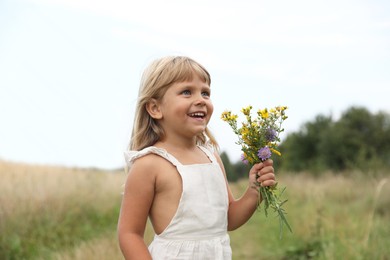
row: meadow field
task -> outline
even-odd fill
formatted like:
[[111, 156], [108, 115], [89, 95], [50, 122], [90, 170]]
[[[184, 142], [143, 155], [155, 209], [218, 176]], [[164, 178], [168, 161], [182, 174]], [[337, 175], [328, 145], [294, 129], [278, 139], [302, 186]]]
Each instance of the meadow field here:
[[[124, 171], [104, 171], [96, 169], [78, 169], [20, 164], [0, 161], [0, 259], [5, 260], [34, 259], [56, 259], [61, 260], [80, 259], [123, 259], [119, 250], [116, 237], [116, 227], [123, 187], [126, 175]], [[277, 219], [271, 214], [265, 219], [263, 212], [257, 212], [248, 223], [239, 229], [230, 233], [234, 259], [390, 259], [390, 176], [387, 172], [374, 175], [350, 172], [337, 174], [327, 173], [315, 178], [307, 174], [279, 173], [278, 179], [281, 186], [287, 186], [286, 196], [289, 200], [285, 206], [288, 213], [288, 220], [293, 229], [293, 234], [286, 230], [280, 240]], [[234, 194], [238, 197], [245, 187], [246, 181], [231, 184]], [[146, 240], [150, 241], [154, 235], [149, 225], [146, 234]]]

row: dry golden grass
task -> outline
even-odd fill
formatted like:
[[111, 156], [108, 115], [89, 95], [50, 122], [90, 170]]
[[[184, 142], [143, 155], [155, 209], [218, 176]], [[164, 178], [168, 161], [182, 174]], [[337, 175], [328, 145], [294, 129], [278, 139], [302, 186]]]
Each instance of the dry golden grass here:
[[[279, 241], [278, 224], [272, 213], [265, 219], [263, 212], [256, 213], [249, 222], [239, 229], [230, 233], [234, 259], [307, 259], [311, 257], [315, 259], [387, 259], [390, 253], [387, 240], [390, 235], [390, 178], [385, 173], [382, 178], [365, 176], [357, 173], [332, 174], [328, 173], [316, 178], [308, 174], [292, 174], [284, 173], [277, 177], [281, 186], [287, 186], [286, 196], [289, 200], [285, 206], [288, 213], [288, 219], [293, 229], [293, 235], [285, 231], [283, 239]], [[7, 235], [0, 238], [0, 242], [9, 242], [15, 231], [19, 232], [19, 240], [11, 241], [10, 245], [18, 244], [25, 234], [23, 230], [33, 233], [29, 239], [49, 239], [49, 243], [58, 244], [67, 241], [67, 247], [58, 246], [49, 248], [32, 248], [31, 257], [23, 257], [29, 259], [54, 259], [58, 260], [77, 259], [123, 259], [118, 246], [115, 227], [117, 219], [107, 218], [111, 226], [97, 219], [89, 229], [95, 229], [105, 224], [109, 228], [103, 229], [83, 240], [78, 240], [66, 231], [61, 232], [68, 237], [51, 236], [42, 238], [42, 232], [48, 232], [37, 225], [53, 221], [54, 225], [61, 223], [65, 225], [77, 225], [78, 218], [69, 220], [63, 216], [83, 217], [93, 208], [92, 214], [101, 212], [103, 217], [114, 208], [118, 208], [121, 200], [122, 185], [126, 177], [124, 171], [116, 172], [18, 164], [0, 161], [0, 230]], [[236, 197], [241, 195], [247, 184], [246, 180], [230, 185]], [[151, 241], [153, 234], [149, 224], [146, 234], [146, 241]], [[3, 247], [0, 243], [0, 259], [2, 254], [1, 250], [9, 250], [13, 247]], [[43, 242], [37, 246], [47, 245]]]
[[[54, 249], [77, 245], [82, 238], [89, 237], [106, 229], [107, 222], [111, 221], [114, 228], [124, 183], [126, 176], [123, 172], [92, 170], [94, 169], [75, 169], [59, 167], [21, 164], [0, 161], [0, 229], [4, 235], [0, 240], [0, 258], [12, 255], [24, 258], [28, 254], [36, 255], [44, 252], [46, 257]], [[79, 237], [69, 237], [71, 233], [78, 234]]]
[[116, 233], [112, 232], [111, 234], [107, 234], [103, 237], [84, 242], [79, 245], [73, 249], [57, 253], [52, 256], [52, 259], [59, 260], [79, 260], [92, 259], [96, 260], [119, 259], [123, 259], [123, 257], [118, 246], [116, 238]]
[[[99, 260], [105, 260], [124, 259], [119, 247], [117, 239], [117, 235], [115, 231], [110, 232], [99, 238], [84, 242], [72, 249], [56, 253], [51, 257], [55, 260], [84, 260], [88, 259]], [[153, 231], [149, 222], [145, 234], [145, 239], [147, 243], [151, 242], [154, 235]]]
[[112, 206], [112, 198], [116, 199], [120, 196], [125, 178], [125, 174], [116, 174], [119, 172], [108, 172], [93, 170], [47, 166], [20, 164], [0, 161], [0, 188], [1, 192], [0, 201], [0, 219], [4, 220], [10, 217], [21, 214], [40, 214], [43, 209], [50, 206], [51, 210], [59, 215], [68, 210], [66, 199], [74, 199], [73, 203], [79, 201], [95, 204], [98, 203], [100, 207], [105, 205]]
[[[293, 229], [293, 235], [285, 229], [283, 238], [279, 241], [278, 234], [278, 223], [271, 213], [266, 219], [263, 212], [257, 212], [248, 223], [238, 230], [231, 233], [232, 246], [234, 259], [306, 259], [310, 258], [317, 259], [386, 259], [390, 254], [386, 239], [390, 234], [390, 177], [374, 178], [356, 173], [352, 174], [346, 173], [337, 175], [329, 173], [317, 178], [307, 174], [293, 174], [283, 173], [279, 178], [280, 186], [287, 186], [285, 198], [290, 199], [285, 206], [288, 213], [288, 219]], [[244, 188], [247, 182], [241, 182], [235, 188], [239, 195], [239, 187]], [[378, 187], [381, 187], [378, 197]]]

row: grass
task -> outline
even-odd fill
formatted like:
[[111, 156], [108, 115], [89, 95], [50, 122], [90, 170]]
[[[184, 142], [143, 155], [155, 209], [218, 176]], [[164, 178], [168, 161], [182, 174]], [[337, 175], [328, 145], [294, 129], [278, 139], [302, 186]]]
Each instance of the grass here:
[[93, 170], [70, 169], [57, 167], [37, 166], [0, 162], [0, 235], [0, 259], [33, 259], [37, 258], [48, 259], [53, 252], [77, 246], [82, 242], [115, 230], [118, 216], [122, 187], [124, 180], [123, 174]]
[[[256, 213], [249, 222], [238, 231], [232, 232], [231, 236], [234, 255], [234, 259], [368, 259], [388, 259], [390, 253], [387, 237], [390, 237], [390, 188], [383, 186], [381, 194], [377, 198], [377, 206], [373, 208], [375, 191], [380, 181], [372, 179], [368, 179], [361, 176], [355, 178], [338, 175], [328, 175], [317, 179], [306, 175], [285, 175], [280, 178], [281, 183], [287, 185], [287, 196], [289, 200], [286, 205], [289, 220], [295, 233], [291, 234], [285, 229], [283, 238], [279, 241], [278, 234], [278, 223], [271, 217], [265, 218], [263, 212]], [[366, 234], [370, 234], [370, 239], [365, 243]], [[373, 214], [372, 225], [370, 225], [370, 218]]]
[[[119, 249], [116, 237], [116, 227], [122, 188], [126, 175], [122, 172], [26, 165], [0, 161], [0, 259], [8, 260], [15, 259], [123, 259]], [[284, 173], [278, 177], [281, 186], [287, 186], [286, 196], [289, 200], [285, 205], [289, 222], [294, 230], [292, 234], [285, 230], [283, 238], [279, 240], [278, 222], [271, 213], [266, 219], [262, 211], [258, 212], [241, 228], [230, 233], [234, 259], [389, 259], [390, 251], [388, 240], [390, 236], [390, 176], [385, 174], [375, 178], [356, 173], [332, 174], [325, 174], [317, 178], [304, 174], [295, 175]], [[234, 195], [239, 196], [245, 187], [246, 180], [231, 185]], [[146, 234], [146, 240], [151, 241], [153, 234], [149, 224]]]

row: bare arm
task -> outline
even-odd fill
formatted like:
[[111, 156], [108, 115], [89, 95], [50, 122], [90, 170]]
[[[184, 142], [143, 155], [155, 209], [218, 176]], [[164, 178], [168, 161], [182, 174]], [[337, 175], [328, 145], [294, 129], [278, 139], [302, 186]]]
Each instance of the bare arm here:
[[152, 259], [143, 238], [149, 211], [153, 201], [154, 195], [155, 173], [154, 175], [153, 163], [150, 162], [150, 158], [146, 156], [135, 161], [129, 171], [125, 186], [118, 223], [118, 234], [119, 244], [125, 259]]
[[225, 176], [226, 183], [228, 190], [229, 201], [228, 220], [228, 230], [230, 231], [234, 230], [238, 228], [247, 222], [253, 214], [256, 209], [259, 199], [258, 188], [253, 188], [253, 184], [256, 180], [256, 173], [260, 176], [257, 181], [262, 183], [263, 186], [268, 186], [276, 184], [272, 160], [268, 160], [262, 163], [255, 164], [251, 169], [249, 173], [249, 180], [248, 187], [241, 198], [236, 200], [233, 195], [231, 191], [227, 181], [226, 174], [222, 161], [217, 153], [216, 156], [217, 159]]

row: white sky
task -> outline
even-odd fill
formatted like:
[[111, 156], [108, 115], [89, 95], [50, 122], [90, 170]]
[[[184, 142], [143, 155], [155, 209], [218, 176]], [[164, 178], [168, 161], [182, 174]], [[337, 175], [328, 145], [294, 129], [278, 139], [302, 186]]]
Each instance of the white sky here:
[[128, 143], [131, 131], [136, 97], [141, 73], [150, 61], [165, 55], [177, 54], [190, 56], [204, 65], [212, 75], [212, 98], [215, 109], [210, 127], [223, 150], [227, 151], [233, 161], [238, 160], [241, 149], [235, 144], [236, 139], [228, 125], [219, 119], [221, 112], [227, 109], [237, 112], [243, 107], [251, 104], [255, 109], [287, 104], [289, 118], [284, 125], [287, 133], [297, 131], [302, 124], [313, 119], [318, 114], [333, 115], [335, 119], [344, 111], [353, 105], [366, 107], [373, 113], [383, 110], [390, 113], [390, 0], [332, 0], [324, 1], [302, 0], [187, 1], [75, 0], [0, 0], [0, 158], [22, 162], [83, 167], [117, 168], [124, 166], [123, 153]]

